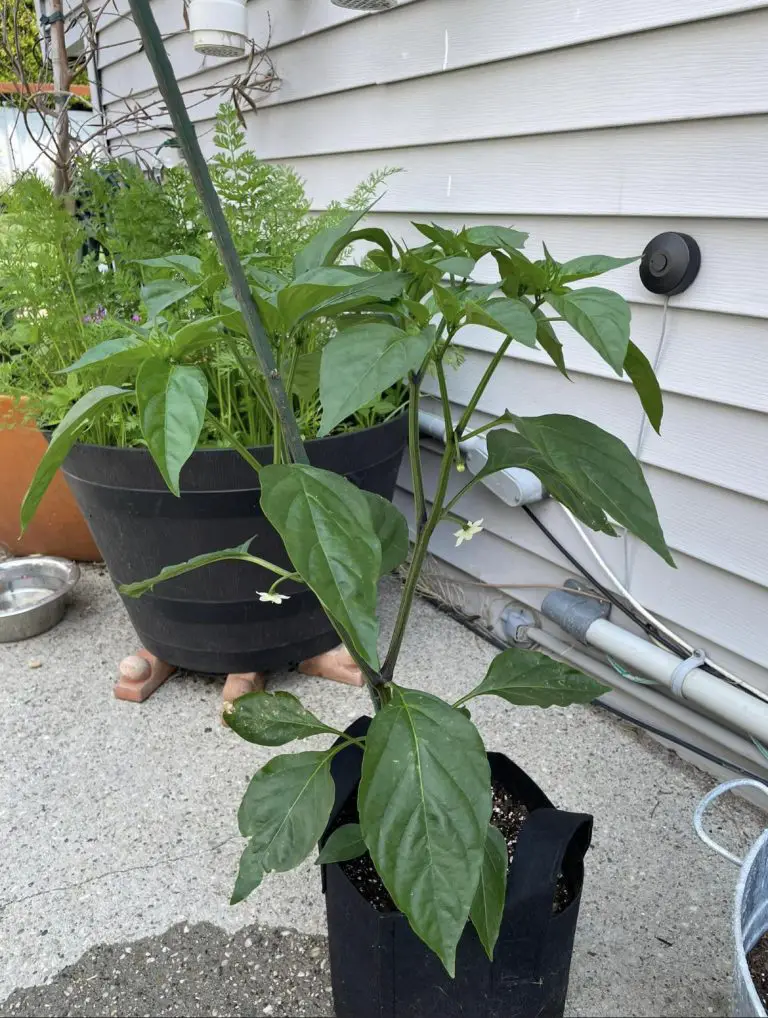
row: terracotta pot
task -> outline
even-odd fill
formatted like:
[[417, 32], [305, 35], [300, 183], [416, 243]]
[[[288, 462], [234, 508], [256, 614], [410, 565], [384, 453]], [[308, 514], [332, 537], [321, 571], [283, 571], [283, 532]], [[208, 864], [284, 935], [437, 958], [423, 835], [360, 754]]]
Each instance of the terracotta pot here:
[[10, 396], [0, 396], [0, 544], [5, 545], [13, 555], [45, 554], [83, 561], [97, 561], [102, 558], [85, 521], [61, 473], [57, 473], [24, 536], [20, 539], [19, 511], [24, 496], [47, 446], [45, 439], [31, 422], [25, 421], [23, 413]]

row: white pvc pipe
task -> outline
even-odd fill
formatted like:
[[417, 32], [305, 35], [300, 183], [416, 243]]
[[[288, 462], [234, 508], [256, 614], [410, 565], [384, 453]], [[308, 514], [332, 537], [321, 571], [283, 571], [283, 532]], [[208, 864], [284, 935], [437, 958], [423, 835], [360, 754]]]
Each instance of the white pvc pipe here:
[[[768, 704], [744, 692], [699, 668], [692, 668], [683, 680], [679, 690], [682, 698], [721, 718], [726, 722], [756, 738], [764, 744], [768, 744]], [[653, 644], [603, 619], [591, 623], [585, 634], [585, 642], [622, 662], [634, 672], [652, 679], [671, 689], [673, 685], [673, 674], [681, 664], [680, 658]]]
[[584, 651], [545, 630], [535, 627], [526, 630], [526, 635], [543, 649], [619, 691], [627, 694], [650, 709], [658, 712], [690, 732], [689, 742], [703, 736], [711, 741], [715, 750], [724, 749], [759, 767], [766, 768], [765, 759], [750, 741], [706, 716], [697, 713], [692, 725], [691, 711], [678, 700], [664, 696], [654, 687], [640, 684], [615, 672], [609, 665], [590, 656]]
[[189, 27], [193, 37], [193, 45], [195, 50], [205, 55], [221, 57], [235, 57], [244, 55], [247, 47], [247, 17], [245, 0], [191, 0], [188, 10]]

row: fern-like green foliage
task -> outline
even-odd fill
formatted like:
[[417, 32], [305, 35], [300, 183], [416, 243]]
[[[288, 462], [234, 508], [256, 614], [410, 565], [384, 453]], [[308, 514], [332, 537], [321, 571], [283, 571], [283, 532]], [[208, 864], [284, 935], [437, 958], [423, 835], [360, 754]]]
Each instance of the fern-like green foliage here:
[[[129, 161], [83, 159], [76, 166], [74, 193], [77, 215], [73, 217], [44, 181], [34, 176], [21, 177], [6, 193], [0, 219], [0, 391], [29, 398], [31, 411], [45, 424], [56, 424], [93, 379], [60, 372], [95, 345], [147, 320], [140, 289], [151, 281], [175, 276], [172, 269], [145, 266], [142, 262], [178, 253], [199, 258], [205, 275], [215, 282], [168, 309], [170, 319], [186, 321], [216, 312], [215, 294], [226, 283], [196, 191], [186, 168], [179, 166], [152, 177]], [[208, 165], [240, 255], [259, 254], [261, 267], [288, 274], [295, 256], [319, 230], [337, 224], [351, 211], [368, 209], [393, 170], [376, 171], [346, 199], [314, 213], [303, 180], [289, 167], [261, 162], [248, 145], [245, 130], [233, 106], [225, 104], [219, 108], [213, 140], [216, 150]], [[206, 360], [211, 412], [245, 444], [266, 444], [273, 439], [272, 415], [253, 395], [231, 346], [224, 344]], [[102, 420], [87, 439], [105, 444], [130, 445], [140, 437], [137, 423], [122, 411]], [[396, 386], [373, 405], [356, 414], [357, 427], [374, 424], [395, 412], [404, 398], [403, 386]], [[317, 391], [303, 393], [295, 408], [304, 434], [311, 439], [320, 425], [320, 407]], [[327, 322], [309, 324], [297, 340], [305, 354], [320, 350], [332, 334]], [[280, 364], [290, 363], [293, 350], [276, 347], [275, 355]], [[217, 444], [221, 435], [206, 430], [202, 441]], [[240, 357], [249, 357], [248, 343], [241, 341]], [[120, 377], [110, 377], [110, 384], [120, 384]]]

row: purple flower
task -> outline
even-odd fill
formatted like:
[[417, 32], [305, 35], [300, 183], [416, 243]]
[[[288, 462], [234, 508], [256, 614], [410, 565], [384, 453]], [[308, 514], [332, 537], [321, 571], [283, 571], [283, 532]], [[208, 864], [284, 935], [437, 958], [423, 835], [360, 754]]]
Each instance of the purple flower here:
[[134, 313], [131, 317], [131, 320], [135, 322], [140, 322], [142, 317], [138, 314]]
[[94, 318], [90, 315], [85, 315], [83, 319], [84, 323], [92, 323]]

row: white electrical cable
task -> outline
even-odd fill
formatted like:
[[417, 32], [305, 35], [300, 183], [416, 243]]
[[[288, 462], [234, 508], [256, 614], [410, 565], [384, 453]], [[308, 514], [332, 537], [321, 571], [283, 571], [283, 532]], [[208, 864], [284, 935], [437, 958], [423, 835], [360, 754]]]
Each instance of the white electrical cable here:
[[[695, 652], [695, 648], [663, 623], [639, 602], [619, 580], [603, 558], [579, 522], [568, 508], [557, 502], [558, 506], [566, 516], [606, 576], [631, 606], [645, 619], [656, 627], [659, 632], [677, 643], [682, 650], [691, 655]], [[707, 663], [721, 677], [764, 702], [768, 702], [768, 694], [733, 674], [721, 666], [708, 659]]]
[[[652, 368], [654, 375], [658, 376], [664, 349], [667, 332], [667, 322], [670, 298], [667, 294], [664, 300], [661, 327], [661, 332], [652, 364]], [[632, 535], [626, 530], [623, 541], [624, 549], [624, 583], [627, 588], [631, 587], [632, 569], [635, 562], [630, 562], [630, 552], [632, 541]], [[641, 412], [641, 422], [635, 447], [635, 459], [640, 462], [649, 422], [646, 414]]]

